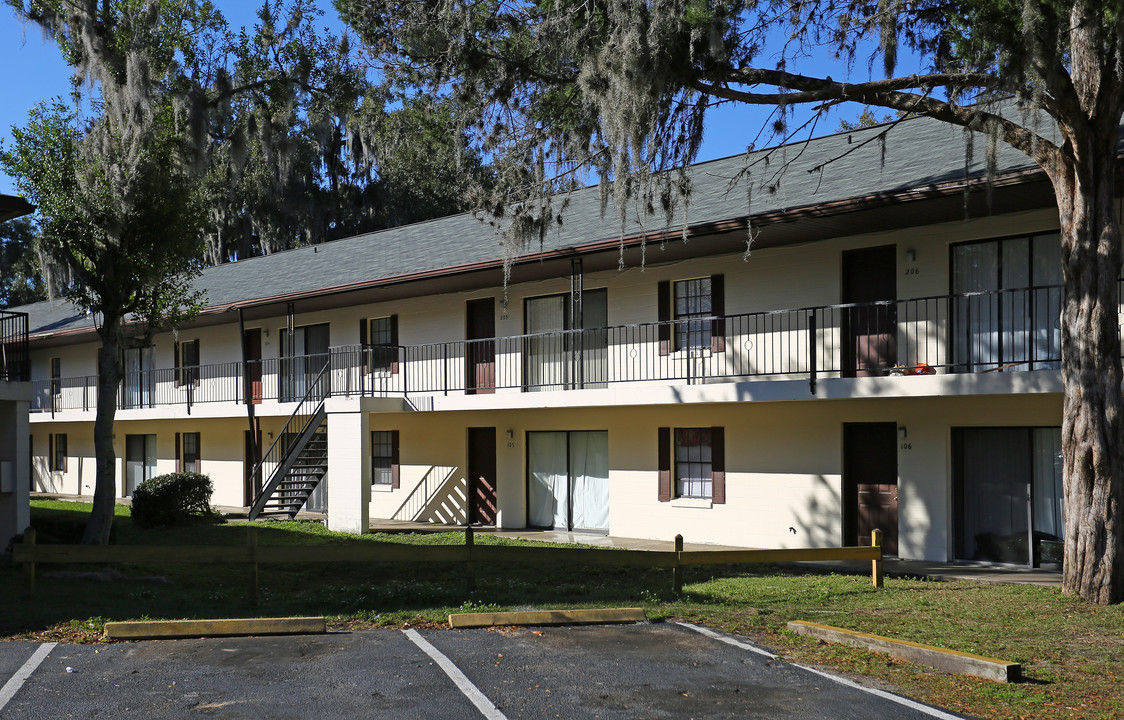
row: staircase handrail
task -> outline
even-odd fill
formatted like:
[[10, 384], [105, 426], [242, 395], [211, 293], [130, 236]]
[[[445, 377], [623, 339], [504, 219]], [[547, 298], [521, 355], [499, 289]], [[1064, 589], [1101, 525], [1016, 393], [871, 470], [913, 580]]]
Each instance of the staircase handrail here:
[[[275, 472], [268, 483], [263, 483], [261, 492], [255, 498], [249, 514], [249, 519], [255, 519], [273, 492], [278, 471], [285, 469], [289, 456], [301, 450], [303, 443], [294, 442], [286, 448], [278, 446], [287, 435], [294, 434], [299, 438], [305, 434], [313, 420], [318, 419], [322, 422], [319, 412], [328, 395], [326, 379], [331, 379], [328, 374], [329, 364], [325, 363], [299, 403], [260, 461], [255, 466], [251, 479], [255, 484], [260, 480], [262, 471], [267, 462], [276, 462]], [[299, 421], [300, 429], [294, 432], [290, 429]]]

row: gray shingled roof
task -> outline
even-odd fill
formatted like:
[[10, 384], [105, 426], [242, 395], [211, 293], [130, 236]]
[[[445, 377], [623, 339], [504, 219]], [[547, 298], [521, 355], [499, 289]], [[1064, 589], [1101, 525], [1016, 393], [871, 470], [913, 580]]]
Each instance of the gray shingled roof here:
[[[749, 156], [750, 173], [731, 186], [732, 181], [748, 164], [744, 154], [698, 164], [692, 168], [693, 189], [688, 217], [691, 226], [794, 208], [928, 187], [964, 178], [965, 144], [963, 129], [927, 118], [915, 118], [899, 122], [884, 140], [860, 144], [878, 135], [886, 126], [878, 126], [756, 152]], [[206, 306], [216, 308], [282, 295], [323, 291], [356, 283], [384, 280], [499, 260], [501, 252], [494, 229], [466, 213], [210, 268], [195, 283], [206, 295]], [[561, 228], [550, 233], [545, 249], [550, 250], [616, 238], [622, 233], [616, 213], [611, 207], [602, 219], [598, 188], [590, 188], [573, 194]], [[91, 321], [68, 303], [55, 300], [11, 309], [29, 313], [31, 334], [90, 327]], [[1019, 152], [1001, 144], [997, 170], [1001, 174], [1032, 168], [1034, 163]], [[663, 217], [649, 219], [647, 229], [634, 221], [624, 234], [667, 229]], [[983, 138], [976, 135], [972, 174], [983, 173]], [[809, 170], [834, 158], [820, 173]]]

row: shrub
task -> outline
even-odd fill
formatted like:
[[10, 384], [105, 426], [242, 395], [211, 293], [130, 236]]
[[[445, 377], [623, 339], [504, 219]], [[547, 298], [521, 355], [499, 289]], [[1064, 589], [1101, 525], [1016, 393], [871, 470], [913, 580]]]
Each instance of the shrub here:
[[208, 476], [196, 473], [171, 473], [145, 480], [137, 486], [133, 494], [131, 513], [133, 521], [139, 527], [148, 528], [174, 524], [215, 517], [209, 503], [213, 492], [213, 484]]

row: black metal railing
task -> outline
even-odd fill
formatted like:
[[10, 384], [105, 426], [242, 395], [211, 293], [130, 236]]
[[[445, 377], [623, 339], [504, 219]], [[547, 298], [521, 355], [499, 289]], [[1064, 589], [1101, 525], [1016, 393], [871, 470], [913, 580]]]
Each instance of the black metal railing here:
[[[1060, 367], [1062, 287], [1048, 286], [876, 302], [787, 309], [717, 317], [404, 346], [339, 346], [321, 354], [255, 361], [245, 378], [242, 362], [126, 373], [119, 400], [121, 408], [221, 402], [297, 401], [314, 382], [323, 382], [329, 395], [374, 397], [595, 389], [623, 383], [663, 382], [692, 384], [765, 378], [817, 381], [822, 378], [1054, 369]], [[36, 381], [32, 408], [39, 411], [90, 410], [96, 406], [96, 376]]]
[[249, 518], [254, 520], [264, 509], [297, 455], [301, 452], [311, 435], [323, 420], [323, 403], [329, 392], [329, 371], [326, 364], [306, 385], [304, 394], [283, 428], [277, 435], [269, 448], [254, 468], [252, 476], [253, 486], [262, 488], [251, 507]]
[[28, 315], [24, 313], [5, 311], [0, 311], [0, 380], [13, 381], [26, 381], [30, 379], [30, 366], [28, 336]]

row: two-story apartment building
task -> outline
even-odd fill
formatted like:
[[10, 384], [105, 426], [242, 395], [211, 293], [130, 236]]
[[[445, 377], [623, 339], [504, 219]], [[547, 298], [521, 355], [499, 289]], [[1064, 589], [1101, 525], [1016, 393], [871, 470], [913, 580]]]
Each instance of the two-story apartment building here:
[[[596, 188], [574, 194], [561, 226], [514, 261], [508, 283], [494, 229], [469, 215], [455, 216], [207, 269], [198, 281], [208, 305], [194, 321], [124, 354], [127, 371], [116, 420], [119, 495], [128, 495], [141, 479], [180, 468], [210, 474], [217, 504], [252, 506], [252, 514], [321, 507], [331, 528], [363, 533], [372, 518], [583, 530], [616, 535], [764, 547], [805, 547], [869, 542], [871, 528], [883, 528], [889, 553], [911, 558], [1045, 564], [1060, 561], [1061, 495], [1060, 263], [1056, 211], [1046, 179], [1021, 154], [1003, 151], [990, 189], [976, 164], [966, 176], [963, 132], [925, 118], [900, 122], [883, 142], [868, 142], [885, 128], [871, 128], [695, 166], [689, 210], [672, 224], [631, 207], [623, 229], [614, 208], [602, 213]], [[31, 428], [35, 483], [43, 491], [90, 494], [94, 480], [92, 429], [96, 394], [94, 321], [63, 301], [28, 305], [34, 396]]]
[[[28, 414], [32, 389], [29, 382], [28, 345], [28, 318], [25, 314], [0, 311], [0, 552], [4, 552], [13, 536], [23, 532], [29, 526], [30, 457], [27, 443], [29, 436]], [[34, 207], [21, 197], [0, 194], [0, 223], [26, 215], [33, 211]]]

